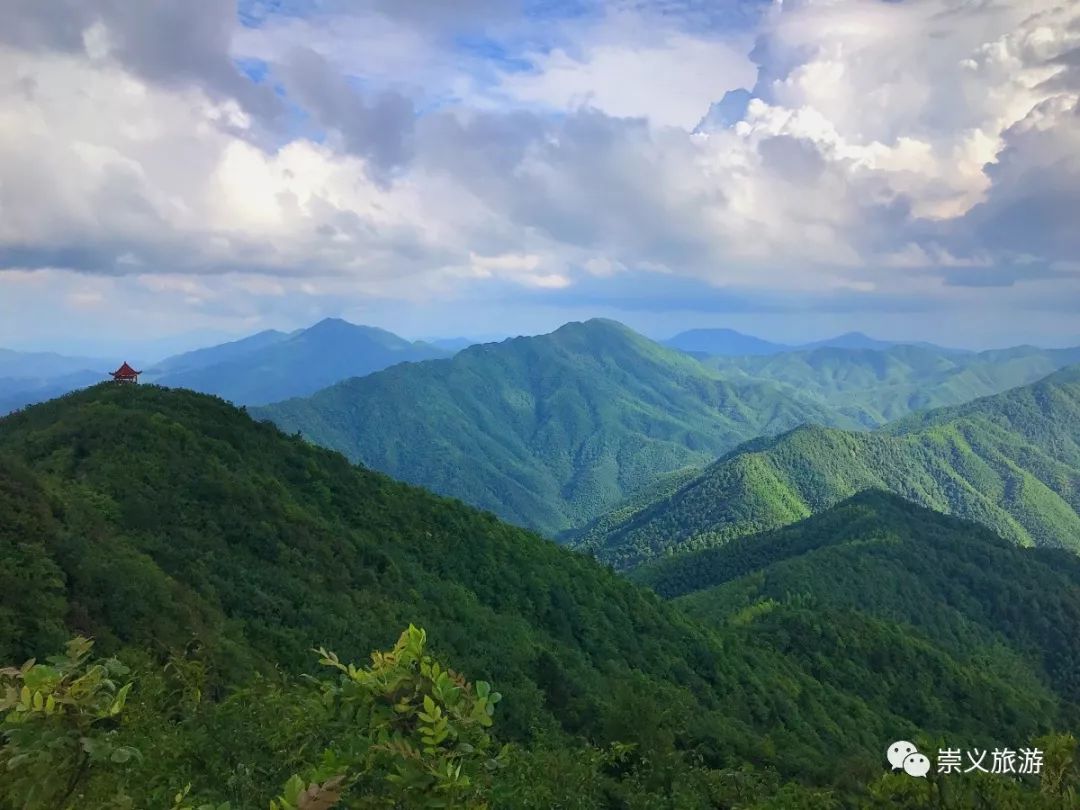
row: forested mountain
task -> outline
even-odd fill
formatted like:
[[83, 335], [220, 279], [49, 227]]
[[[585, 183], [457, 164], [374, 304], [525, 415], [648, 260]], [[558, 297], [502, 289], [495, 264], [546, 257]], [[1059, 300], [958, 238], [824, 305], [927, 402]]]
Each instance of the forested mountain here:
[[1063, 367], [1080, 362], [1080, 349], [1043, 349], [1027, 346], [974, 353], [959, 352], [921, 345], [901, 345], [882, 348], [848, 348], [830, 347], [771, 354], [767, 357], [709, 357], [702, 361], [726, 375], [773, 382], [812, 397], [869, 427], [876, 427], [914, 412], [967, 402], [1021, 385], [1032, 383]]
[[[965, 745], [1021, 744], [1075, 721], [1070, 682], [1055, 678], [1033, 635], [1030, 656], [986, 646], [979, 657], [886, 618], [793, 603], [705, 626], [592, 561], [468, 507], [349, 465], [343, 457], [288, 437], [223, 402], [194, 393], [143, 386], [101, 385], [0, 419], [0, 661], [56, 652], [70, 632], [94, 635], [101, 654], [119, 654], [133, 674], [111, 664], [101, 671], [136, 683], [125, 707], [115, 702], [104, 732], [114, 754], [75, 773], [79, 807], [181, 807], [186, 794], [237, 809], [264, 807], [292, 772], [334, 774], [322, 746], [342, 752], [363, 718], [330, 727], [323, 694], [292, 675], [307, 668], [310, 646], [325, 645], [350, 661], [387, 646], [410, 621], [426, 627], [440, 657], [471, 677], [493, 682], [502, 694], [493, 733], [516, 746], [492, 786], [497, 807], [828, 807], [920, 791], [904, 777], [883, 776], [882, 746], [897, 738], [954, 740]], [[1069, 639], [1077, 634], [1075, 562], [1056, 569], [1026, 569], [1017, 592], [1039, 591], [1040, 600], [1021, 606], [1034, 627], [1052, 624]], [[948, 543], [967, 543], [979, 573], [983, 559], [1018, 553], [995, 540], [945, 522]], [[1029, 783], [1001, 780], [978, 789], [1031, 798], [1023, 807], [1066, 807]], [[43, 763], [7, 762], [0, 772], [0, 807], [29, 767], [49, 768]], [[949, 599], [938, 571], [927, 571], [925, 587]], [[8, 744], [31, 745], [26, 715]], [[25, 670], [44, 690], [59, 670]], [[26, 711], [49, 711], [30, 691]]]
[[552, 334], [474, 346], [445, 361], [399, 366], [364, 378], [348, 380], [306, 399], [278, 403], [254, 413], [367, 466], [492, 511], [515, 523], [552, 533], [581, 525], [666, 473], [705, 463], [749, 437], [780, 432], [805, 422], [837, 423], [829, 409], [756, 381], [729, 381], [686, 355], [659, 345], [612, 321], [595, 320], [566, 325]]
[[278, 332], [263, 332], [245, 340], [179, 356], [166, 362], [164, 373], [152, 375], [149, 380], [169, 387], [181, 387], [217, 395], [237, 404], [252, 405], [306, 395], [350, 377], [363, 376], [403, 362], [411, 362], [447, 356], [448, 352], [423, 343], [407, 341], [385, 330], [351, 324], [339, 319], [326, 319], [309, 328], [288, 335]]
[[1072, 366], [1036, 383], [962, 405], [915, 415], [871, 434], [807, 426], [778, 437], [752, 441], [721, 458], [696, 478], [651, 503], [621, 510], [618, 518], [603, 520], [579, 542], [602, 559], [625, 569], [657, 556], [721, 544], [737, 537], [783, 526], [814, 514], [865, 488], [883, 488], [936, 510], [973, 519], [1019, 545], [1059, 546], [1080, 552], [1080, 367]]
[[1010, 647], [1020, 660], [1038, 660], [1041, 677], [1074, 704], [1080, 705], [1080, 654], [1068, 633], [1080, 624], [1080, 558], [1062, 550], [1018, 548], [982, 526], [918, 507], [893, 494], [868, 490], [799, 523], [768, 533], [740, 538], [720, 547], [676, 556], [638, 569], [632, 578], [648, 585], [705, 621], [738, 622], [766, 612], [792, 599], [821, 611], [853, 611], [908, 626], [959, 655], [976, 656], [997, 643]]

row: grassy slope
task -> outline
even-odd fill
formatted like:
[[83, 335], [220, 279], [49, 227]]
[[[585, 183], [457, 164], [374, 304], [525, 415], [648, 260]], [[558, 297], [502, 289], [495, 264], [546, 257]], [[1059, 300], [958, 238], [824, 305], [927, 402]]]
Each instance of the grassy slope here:
[[724, 457], [678, 491], [628, 514], [622, 522], [613, 520], [579, 541], [603, 560], [628, 568], [659, 555], [717, 545], [741, 536], [782, 526], [816, 513], [868, 486], [890, 490], [925, 506], [980, 522], [1016, 544], [1066, 547], [1080, 552], [1080, 368], [1073, 366], [1036, 383], [967, 404], [911, 417], [876, 433], [865, 434], [805, 426], [778, 438], [753, 441]]
[[749, 437], [782, 431], [806, 421], [836, 422], [829, 409], [781, 393], [774, 386], [755, 382], [728, 382], [690, 358], [652, 342], [611, 321], [567, 325], [550, 335], [471, 347], [450, 360], [397, 367], [365, 378], [347, 381], [306, 399], [285, 402], [255, 411], [281, 426], [378, 470], [493, 511], [508, 520], [552, 533], [581, 525], [668, 472], [701, 465]]

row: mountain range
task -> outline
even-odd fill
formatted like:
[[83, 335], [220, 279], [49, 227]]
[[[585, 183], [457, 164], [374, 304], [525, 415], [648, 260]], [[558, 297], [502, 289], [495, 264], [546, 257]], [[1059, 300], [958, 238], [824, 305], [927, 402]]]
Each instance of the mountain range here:
[[[1043, 624], [1035, 618], [1041, 615], [1063, 615], [1066, 627], [1080, 617], [1080, 557], [1064, 551], [1023, 549], [1000, 539], [985, 527], [918, 507], [894, 494], [868, 489], [816, 515], [782, 529], [736, 539], [723, 546], [679, 555], [638, 568], [632, 576], [706, 623], [756, 622], [773, 610], [795, 602], [822, 612], [852, 612], [909, 627], [962, 657], [972, 659], [993, 645], [1004, 645], [1028, 660], [1037, 660], [1040, 673], [1075, 705], [1080, 705], [1080, 653], [1055, 623]], [[894, 688], [903, 689], [902, 676]]]
[[859, 332], [849, 332], [834, 337], [802, 344], [785, 344], [773, 342], [726, 328], [703, 328], [685, 331], [663, 342], [669, 346], [691, 354], [707, 356], [724, 356], [741, 357], [764, 356], [826, 348], [879, 351], [906, 345], [916, 346], [939, 352], [953, 354], [964, 354], [963, 350], [947, 349], [927, 342], [886, 341], [873, 338]]
[[[554, 535], [571, 537], [595, 521], [588, 542], [633, 514], [650, 497], [665, 499], [692, 475], [745, 440], [778, 434], [801, 425], [816, 426], [792, 441], [820, 445], [822, 458], [833, 459], [831, 428], [857, 429], [878, 426], [922, 408], [960, 403], [1038, 379], [1080, 358], [1080, 350], [1043, 350], [1032, 348], [965, 354], [908, 345], [881, 350], [826, 348], [757, 357], [696, 359], [662, 346], [613, 321], [598, 320], [568, 325], [551, 334], [471, 347], [450, 360], [406, 365], [339, 384], [308, 397], [257, 408], [257, 415], [377, 470], [492, 511], [507, 520]], [[1014, 539], [1059, 538], [1068, 518], [1051, 518], [1055, 530], [1020, 529], [999, 515], [991, 524]], [[883, 485], [881, 475], [849, 475], [865, 485]], [[922, 495], [920, 502], [943, 506], [949, 499], [936, 493]], [[850, 436], [873, 454], [881, 439]], [[757, 530], [779, 524], [766, 522], [748, 527]], [[792, 518], [810, 513], [794, 509]]]
[[1080, 368], [1074, 365], [1035, 383], [961, 405], [912, 415], [871, 434], [806, 425], [783, 435], [753, 440], [719, 459], [698, 476], [648, 502], [621, 509], [614, 519], [601, 519], [579, 544], [617, 567], [630, 568], [658, 556], [717, 545], [745, 535], [780, 527], [826, 509], [862, 489], [876, 487], [899, 494], [914, 502], [982, 523], [1016, 544], [1080, 548]]
[[702, 361], [725, 375], [772, 382], [805, 396], [809, 396], [868, 427], [876, 427], [916, 411], [962, 403], [1036, 381], [1067, 365], [1080, 363], [1080, 349], [1043, 349], [1027, 346], [981, 352], [959, 352], [920, 345], [897, 345], [879, 349], [826, 347], [753, 357], [707, 357]]
[[424, 343], [407, 341], [385, 330], [355, 325], [339, 319], [326, 319], [307, 329], [288, 334], [272, 331], [260, 333], [244, 340], [170, 359], [151, 372], [147, 379], [160, 385], [185, 388], [217, 395], [234, 403], [246, 405], [266, 404], [278, 400], [307, 395], [347, 378], [366, 375], [393, 365], [448, 356], [449, 352]]
[[[326, 319], [310, 327], [290, 332], [268, 330], [234, 341], [186, 352], [149, 364], [131, 361], [143, 374], [142, 381], [173, 387], [182, 387], [218, 395], [237, 404], [264, 404], [271, 401], [309, 394], [349, 377], [365, 375], [395, 364], [450, 356], [454, 351], [419, 342], [410, 342], [382, 329], [354, 325], [340, 319]], [[115, 358], [111, 360], [71, 357], [48, 353], [25, 353], [0, 350], [0, 415], [101, 381], [123, 361]]]
[[[328, 735], [327, 698], [297, 675], [315, 662], [309, 648], [325, 645], [350, 661], [387, 646], [409, 622], [426, 627], [440, 657], [473, 677], [492, 681], [502, 693], [492, 733], [513, 747], [492, 781], [495, 807], [769, 807], [894, 806], [915, 784], [883, 772], [882, 740], [950, 740], [965, 746], [1024, 745], [1076, 722], [1077, 667], [1068, 646], [1080, 631], [1080, 562], [1061, 551], [1019, 548], [976, 527], [879, 493], [859, 496], [781, 534], [745, 540], [749, 562], [730, 544], [731, 563], [697, 563], [665, 594], [685, 596], [670, 603], [587, 558], [469, 507], [391, 480], [256, 421], [221, 400], [182, 390], [104, 384], [0, 418], [0, 662], [52, 654], [74, 633], [94, 636], [101, 654], [121, 657], [123, 679], [136, 683], [119, 718], [86, 739], [141, 754], [96, 759], [80, 777], [80, 806], [166, 806], [177, 790], [236, 808], [265, 807], [291, 774], [328, 766], [323, 745], [346, 745], [362, 717]], [[1025, 781], [999, 780], [992, 806], [1040, 791]], [[987, 786], [958, 778], [950, 792], [986, 796]], [[21, 773], [18, 764], [0, 773], [0, 786]], [[575, 327], [558, 338], [573, 343], [583, 332]], [[936, 607], [922, 620], [915, 614], [926, 601]]]
[[402, 365], [364, 377], [347, 380], [307, 398], [277, 403], [252, 412], [367, 466], [491, 511], [510, 521], [552, 534], [583, 525], [624, 498], [672, 472], [703, 465], [748, 438], [785, 431], [805, 422], [854, 426], [853, 422], [822, 405], [770, 383], [741, 379], [731, 380], [686, 355], [653, 342], [611, 320], [569, 324], [548, 335], [473, 346], [446, 360]]

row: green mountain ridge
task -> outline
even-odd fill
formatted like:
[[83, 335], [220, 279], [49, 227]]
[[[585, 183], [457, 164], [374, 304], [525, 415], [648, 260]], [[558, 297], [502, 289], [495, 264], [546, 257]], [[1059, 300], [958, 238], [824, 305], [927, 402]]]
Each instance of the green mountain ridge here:
[[348, 380], [303, 400], [292, 400], [253, 410], [254, 414], [372, 468], [497, 513], [504, 519], [552, 534], [580, 526], [663, 475], [692, 466], [700, 466], [751, 436], [781, 432], [808, 421], [850, 425], [825, 407], [782, 393], [774, 386], [753, 381], [728, 381], [685, 355], [655, 343], [614, 322], [597, 320], [567, 325], [549, 335], [474, 346], [446, 360], [397, 367], [360, 379]]
[[[0, 420], [0, 661], [54, 652], [69, 632], [91, 633], [104, 653], [117, 653], [137, 667], [147, 692], [133, 691], [118, 739], [152, 754], [133, 762], [122, 783], [92, 781], [81, 807], [105, 807], [122, 786], [139, 806], [166, 806], [179, 786], [241, 808], [262, 807], [289, 774], [316, 766], [321, 750], [298, 744], [304, 734], [317, 735], [303, 708], [313, 700], [310, 688], [290, 677], [310, 662], [310, 646], [326, 645], [350, 661], [387, 646], [407, 623], [422, 624], [454, 667], [494, 683], [503, 695], [497, 726], [499, 738], [522, 746], [525, 770], [496, 776], [496, 793], [525, 780], [515, 795], [536, 798], [497, 805], [605, 807], [808, 806], [809, 794], [759, 776], [772, 773], [852, 797], [882, 775], [881, 746], [896, 737], [943, 736], [976, 744], [1025, 741], [1073, 722], [1069, 691], [1043, 671], [1042, 659], [982, 648], [989, 662], [878, 617], [837, 610], [814, 613], [797, 604], [776, 607], [756, 622], [695, 623], [679, 609], [588, 559], [474, 509], [349, 465], [342, 456], [291, 438], [215, 398], [160, 387], [100, 385]], [[591, 746], [617, 742], [635, 745], [632, 761], [587, 777], [599, 781], [595, 801], [576, 796]], [[1068, 570], [1039, 582], [1050, 606], [1040, 620], [1070, 637], [1080, 631], [1073, 612], [1051, 608], [1074, 583]], [[790, 643], [793, 638], [847, 649], [828, 664]], [[909, 695], [911, 683], [935, 687]], [[155, 663], [172, 667], [155, 676]]]
[[[1080, 655], [1069, 637], [1060, 630], [1080, 621], [1080, 558], [1059, 549], [1019, 549], [980, 525], [919, 507], [891, 493], [868, 489], [819, 514], [772, 532], [740, 538], [723, 546], [677, 556], [641, 567], [631, 577], [684, 607], [688, 613], [706, 621], [730, 621], [789, 599], [808, 600], [819, 609], [856, 611], [913, 628], [962, 657], [976, 655], [988, 645], [1002, 644], [1016, 650], [1025, 659], [1040, 658], [1043, 675], [1074, 704], [1080, 704]], [[1039, 616], [1060, 617], [1052, 622], [1040, 621]]]
[[874, 433], [856, 433], [816, 426], [802, 427], [778, 437], [753, 440], [718, 460], [695, 479], [654, 502], [624, 510], [619, 520], [605, 520], [576, 543], [617, 568], [631, 568], [651, 558], [721, 544], [745, 535], [781, 527], [819, 512], [860, 490], [873, 487], [894, 492], [924, 506], [980, 522], [1016, 544], [1056, 546], [1080, 552], [1080, 367], [1072, 366], [1036, 383], [962, 405], [914, 415]]

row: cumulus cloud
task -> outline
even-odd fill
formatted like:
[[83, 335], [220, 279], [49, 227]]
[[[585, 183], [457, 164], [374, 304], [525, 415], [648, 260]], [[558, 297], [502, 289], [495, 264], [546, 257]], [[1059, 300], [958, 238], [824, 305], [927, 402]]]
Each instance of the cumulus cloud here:
[[[0, 32], [0, 269], [0, 279], [44, 267], [115, 278], [148, 279], [138, 287], [210, 312], [221, 296], [240, 290], [259, 306], [290, 294], [415, 300], [469, 297], [484, 285], [536, 295], [626, 298], [627, 285], [681, 279], [767, 306], [778, 294], [807, 293], [869, 302], [887, 297], [961, 306], [972, 288], [1027, 286], [1026, 303], [1077, 301], [1080, 187], [1080, 4], [1055, 0], [1003, 3], [790, 0], [715, 19], [706, 3], [621, 2], [596, 5], [577, 17], [528, 15], [520, 7], [477, 0], [453, 18], [425, 13], [428, 3], [299, 3], [284, 16], [277, 5], [244, 4], [244, 26], [228, 0], [197, 4], [0, 0], [6, 24]], [[82, 307], [92, 309], [98, 289], [79, 290]], [[214, 279], [248, 279], [235, 289]]]

